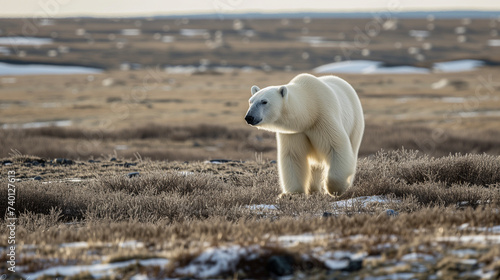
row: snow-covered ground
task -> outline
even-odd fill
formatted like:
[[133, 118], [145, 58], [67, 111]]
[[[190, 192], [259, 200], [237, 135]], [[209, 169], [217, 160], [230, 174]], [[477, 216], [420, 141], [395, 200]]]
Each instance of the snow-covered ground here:
[[38, 128], [55, 126], [58, 127], [63, 127], [70, 126], [74, 123], [70, 120], [62, 120], [60, 121], [56, 121], [38, 122], [34, 122], [18, 124], [3, 124], [2, 123], [1, 128], [6, 129], [13, 129], [11, 128], [17, 129]]
[[322, 74], [327, 73], [339, 73], [362, 74], [427, 74], [433, 72], [461, 72], [474, 70], [484, 65], [484, 62], [479, 60], [462, 60], [443, 62], [434, 63], [431, 69], [426, 68], [401, 65], [403, 66], [384, 66], [384, 63], [380, 61], [360, 60], [353, 60], [351, 61], [343, 61], [326, 64], [313, 69], [314, 72]]
[[[490, 265], [479, 258], [485, 253], [483, 247], [500, 243], [499, 226], [476, 229], [488, 234], [435, 237], [433, 242], [418, 247], [417, 251], [397, 256], [392, 259], [387, 259], [387, 255], [373, 253], [386, 251], [397, 250], [399, 237], [389, 235], [378, 239], [388, 241], [377, 244], [371, 249], [361, 246], [355, 246], [350, 249], [329, 249], [323, 245], [333, 241], [345, 244], [361, 244], [361, 241], [374, 240], [376, 236], [364, 235], [343, 236], [321, 233], [307, 233], [296, 235], [288, 235], [269, 237], [266, 244], [243, 245], [239, 244], [222, 244], [215, 246], [208, 246], [189, 262], [174, 268], [173, 272], [170, 276], [176, 277], [215, 278], [222, 275], [233, 275], [242, 269], [245, 263], [255, 261], [268, 262], [276, 251], [281, 252], [287, 250], [293, 252], [300, 248], [299, 262], [310, 263], [322, 263], [323, 267], [331, 271], [342, 271], [343, 275], [348, 275], [349, 272], [371, 267], [369, 275], [379, 275], [361, 279], [413, 279], [424, 273], [431, 272], [430, 268], [445, 260], [451, 260], [462, 267], [471, 269], [461, 272], [461, 276], [476, 277], [473, 279], [495, 279], [496, 273], [494, 266]], [[102, 261], [94, 264], [84, 265], [58, 265], [35, 272], [22, 272], [23, 277], [34, 279], [50, 276], [62, 276], [69, 277], [88, 272], [95, 280], [116, 275], [125, 268], [132, 266], [144, 268], [140, 271], [166, 271], [167, 265], [171, 264], [171, 260], [164, 258], [137, 259], [108, 263], [104, 257]], [[60, 247], [69, 250], [93, 249], [88, 243], [84, 242], [62, 243]], [[119, 247], [124, 248], [145, 246], [142, 242], [132, 240], [120, 242]], [[23, 245], [24, 252], [36, 250], [37, 246], [31, 245]], [[461, 241], [460, 249], [446, 249], [446, 247], [454, 244]], [[143, 274], [137, 274], [132, 279], [152, 279]], [[437, 246], [441, 250], [433, 250]], [[447, 255], [454, 257], [446, 259]]]
[[13, 36], [11, 37], [0, 37], [0, 45], [17, 46], [39, 46], [48, 44], [52, 44], [54, 42], [52, 38], [29, 37], [19, 36]]
[[0, 76], [7, 76], [30, 75], [58, 75], [81, 74], [98, 74], [104, 72], [100, 69], [87, 67], [77, 66], [69, 66], [51, 65], [33, 64], [19, 65], [15, 64], [11, 64], [0, 62]]
[[[142, 271], [166, 271], [170, 267], [169, 277], [215, 278], [239, 273], [247, 267], [246, 263], [260, 263], [267, 265], [266, 269], [273, 269], [269, 263], [282, 265], [288, 261], [282, 254], [296, 254], [292, 259], [298, 266], [313, 262], [330, 271], [336, 271], [345, 275], [353, 271], [369, 270], [363, 275], [370, 275], [360, 279], [380, 280], [387, 279], [414, 279], [434, 272], [438, 263], [446, 261], [461, 267], [460, 276], [478, 279], [493, 279], [497, 277], [495, 266], [482, 258], [485, 246], [498, 246], [500, 242], [500, 225], [489, 227], [473, 227], [466, 223], [457, 227], [457, 231], [464, 233], [452, 235], [438, 235], [410, 250], [402, 250], [403, 254], [394, 254], [390, 257], [383, 252], [396, 252], [404, 248], [401, 243], [406, 244], [404, 238], [399, 236], [378, 234], [372, 235], [363, 234], [343, 235], [339, 233], [319, 233], [311, 232], [293, 235], [267, 235], [262, 237], [258, 243], [242, 244], [235, 242], [225, 242], [213, 246], [206, 242], [199, 243], [200, 252], [194, 255], [190, 261], [182, 263], [163, 257], [166, 253], [148, 246], [142, 241], [132, 240], [123, 240], [118, 243], [90, 244], [86, 242], [76, 242], [60, 244], [58, 248], [68, 253], [88, 251], [88, 255], [94, 257], [93, 261], [84, 265], [62, 265], [52, 260], [43, 261], [45, 269], [37, 271], [27, 271], [27, 267], [19, 267], [23, 277], [34, 279], [59, 275], [69, 277], [88, 272], [95, 279], [117, 275], [127, 267], [142, 267]], [[397, 199], [380, 196], [363, 196], [334, 202], [331, 211], [339, 215], [349, 209], [355, 211], [361, 207], [371, 207], [375, 205], [382, 208], [389, 203], [398, 203]], [[111, 262], [109, 257], [100, 255], [99, 250], [110, 250], [110, 248], [127, 251], [148, 250], [150, 258], [134, 258], [117, 262]], [[266, 214], [280, 211], [276, 205], [270, 204], [246, 205], [247, 210]], [[33, 258], [39, 248], [35, 245], [25, 244], [20, 248], [22, 256]], [[131, 278], [140, 280], [153, 279], [141, 272]], [[496, 262], [500, 262], [500, 257], [496, 257]], [[7, 250], [0, 247], [0, 252]], [[283, 258], [276, 261], [276, 256]]]
[[90, 273], [93, 277], [97, 279], [112, 275], [118, 271], [115, 270], [127, 267], [131, 265], [138, 264], [145, 267], [151, 266], [155, 266], [164, 267], [170, 262], [166, 259], [154, 258], [156, 259], [136, 260], [135, 259], [121, 262], [111, 263], [104, 263], [89, 265], [56, 266], [33, 273], [27, 273], [22, 275], [28, 279], [37, 279], [43, 276], [63, 276], [67, 277], [74, 276], [78, 274], [86, 272]]

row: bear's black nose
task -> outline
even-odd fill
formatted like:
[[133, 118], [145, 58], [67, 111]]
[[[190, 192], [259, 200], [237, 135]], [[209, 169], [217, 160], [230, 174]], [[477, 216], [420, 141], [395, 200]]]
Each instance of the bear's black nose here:
[[254, 117], [249, 115], [245, 116], [245, 119], [248, 124], [253, 124], [254, 120]]

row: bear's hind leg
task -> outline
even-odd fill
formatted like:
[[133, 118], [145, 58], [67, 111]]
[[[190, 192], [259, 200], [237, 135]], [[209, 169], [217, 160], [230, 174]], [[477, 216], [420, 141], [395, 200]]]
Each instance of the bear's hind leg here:
[[283, 194], [290, 193], [305, 193], [309, 183], [310, 169], [308, 161], [308, 155], [311, 149], [311, 145], [309, 140], [306, 135], [301, 133], [297, 134], [287, 134], [277, 133], [278, 147], [278, 164], [280, 181]]
[[325, 188], [326, 192], [332, 196], [340, 195], [346, 191], [352, 184], [354, 178], [356, 166], [356, 160], [353, 155], [350, 149], [346, 149], [342, 154], [337, 153], [336, 151], [332, 151], [329, 157], [330, 161], [329, 162], [328, 172], [325, 184]]

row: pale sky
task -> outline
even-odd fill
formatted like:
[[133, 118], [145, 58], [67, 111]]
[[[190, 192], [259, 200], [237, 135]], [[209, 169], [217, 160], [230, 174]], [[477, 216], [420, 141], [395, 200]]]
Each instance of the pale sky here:
[[349, 0], [345, 1], [325, 0], [191, 0], [14, 0], [0, 0], [0, 17], [18, 16], [27, 17], [41, 17], [45, 18], [71, 16], [114, 16], [137, 15], [161, 15], [207, 13], [228, 13], [261, 12], [265, 13], [278, 12], [291, 12], [302, 11], [325, 12], [362, 11], [399, 11], [452, 10], [500, 10], [500, 0], [457, 0], [451, 1], [429, 0]]

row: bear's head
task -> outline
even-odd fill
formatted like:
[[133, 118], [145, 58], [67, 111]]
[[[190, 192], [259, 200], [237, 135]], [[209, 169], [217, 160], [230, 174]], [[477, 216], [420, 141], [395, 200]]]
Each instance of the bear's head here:
[[252, 96], [249, 100], [249, 108], [245, 117], [246, 122], [250, 125], [260, 128], [273, 131], [273, 128], [276, 124], [282, 114], [283, 105], [287, 97], [288, 91], [286, 86], [273, 86], [262, 89], [254, 85], [251, 89]]

